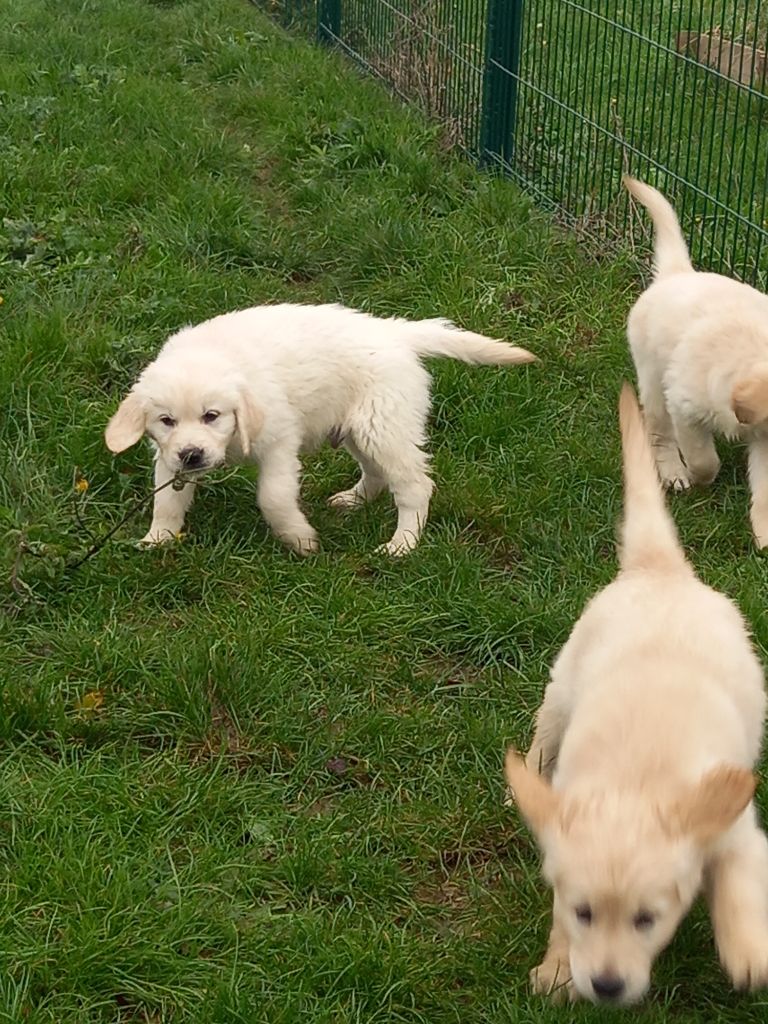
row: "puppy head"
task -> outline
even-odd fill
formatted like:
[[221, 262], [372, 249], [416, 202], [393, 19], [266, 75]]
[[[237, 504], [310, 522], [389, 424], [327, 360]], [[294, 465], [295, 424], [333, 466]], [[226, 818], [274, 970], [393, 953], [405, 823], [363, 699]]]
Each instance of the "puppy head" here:
[[581, 796], [556, 792], [545, 780], [529, 772], [514, 751], [507, 754], [506, 775], [517, 804], [537, 837], [544, 858], [543, 873], [554, 890], [554, 916], [568, 936], [573, 983], [581, 996], [595, 1003], [630, 1004], [641, 999], [649, 987], [651, 968], [656, 957], [670, 941], [701, 886], [705, 848], [731, 826], [746, 807], [754, 791], [754, 776], [742, 768], [719, 767], [703, 776], [699, 782], [668, 796], [635, 793], [630, 796], [608, 791]]
[[263, 418], [240, 375], [210, 361], [193, 363], [160, 358], [146, 369], [107, 425], [105, 436], [107, 447], [116, 454], [133, 445], [146, 433], [154, 442], [163, 460], [171, 471], [202, 472], [222, 464], [231, 445], [236, 442], [244, 456], [248, 455], [252, 441], [261, 429]]
[[749, 375], [736, 380], [731, 393], [731, 406], [739, 423], [744, 425], [753, 426], [768, 419], [768, 364], [763, 363], [756, 366]]

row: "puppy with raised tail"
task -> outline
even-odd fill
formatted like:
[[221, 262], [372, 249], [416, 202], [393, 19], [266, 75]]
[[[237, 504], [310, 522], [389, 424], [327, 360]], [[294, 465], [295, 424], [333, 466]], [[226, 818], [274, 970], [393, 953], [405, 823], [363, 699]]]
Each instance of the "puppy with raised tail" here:
[[623, 178], [627, 190], [649, 211], [655, 228], [654, 281], [634, 305], [628, 319], [628, 338], [638, 377], [639, 391], [662, 482], [676, 490], [711, 483], [721, 466], [712, 436], [719, 433], [731, 439], [740, 438], [749, 442], [749, 475], [752, 495], [751, 520], [757, 546], [768, 546], [768, 297], [752, 287], [718, 274], [695, 272], [673, 208], [657, 190], [630, 177]]
[[[381, 319], [337, 305], [281, 305], [256, 307], [223, 315], [173, 334], [121, 404], [106, 428], [106, 444], [113, 453], [122, 452], [147, 434], [156, 448], [155, 484], [158, 488], [180, 473], [193, 477], [228, 462], [253, 461], [259, 463], [258, 504], [273, 532], [294, 551], [305, 555], [318, 549], [317, 534], [299, 507], [300, 451], [316, 447], [329, 437], [345, 447], [360, 464], [361, 476], [352, 488], [334, 495], [329, 502], [339, 509], [355, 508], [387, 489], [392, 492], [398, 513], [396, 531], [384, 548], [391, 555], [402, 555], [416, 545], [427, 518], [432, 488], [424, 446], [430, 379], [420, 360], [430, 356], [445, 356], [470, 363], [498, 365], [528, 363], [536, 358], [523, 349], [457, 328], [445, 320]], [[166, 487], [155, 495], [153, 521], [143, 543], [159, 544], [178, 535], [196, 487], [189, 481], [179, 490]]]
[[531, 976], [535, 991], [604, 1003], [631, 1004], [648, 990], [653, 959], [669, 942], [700, 889], [706, 890], [720, 960], [735, 987], [754, 989], [768, 985], [768, 842], [755, 817], [753, 768], [759, 756], [765, 708], [764, 678], [740, 613], [729, 599], [699, 582], [685, 557], [665, 505], [640, 410], [632, 390], [625, 384], [620, 403], [625, 489], [619, 577], [589, 602], [555, 664], [537, 718], [534, 740], [525, 761], [510, 749], [506, 759], [506, 777], [513, 798], [537, 838], [543, 854], [543, 874], [554, 890], [553, 922], [547, 952]]

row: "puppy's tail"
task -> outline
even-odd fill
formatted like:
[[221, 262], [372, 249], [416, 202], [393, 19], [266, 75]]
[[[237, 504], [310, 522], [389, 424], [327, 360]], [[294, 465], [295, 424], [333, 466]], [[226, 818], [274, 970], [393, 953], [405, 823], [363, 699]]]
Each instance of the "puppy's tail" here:
[[677, 216], [672, 206], [658, 190], [625, 174], [623, 182], [629, 193], [647, 209], [653, 222], [655, 231], [654, 250], [654, 276], [658, 278], [670, 274], [693, 271], [687, 246], [682, 234]]
[[524, 349], [468, 331], [458, 328], [449, 321], [441, 319], [430, 319], [407, 323], [406, 328], [411, 345], [419, 356], [443, 356], [474, 364], [500, 365], [529, 363], [537, 360], [536, 356]]
[[619, 404], [619, 414], [622, 444], [624, 484], [624, 515], [621, 529], [620, 562], [622, 570], [640, 569], [671, 572], [691, 572], [678, 538], [677, 532], [667, 508], [642, 414], [635, 394], [630, 385], [625, 383], [622, 388]]

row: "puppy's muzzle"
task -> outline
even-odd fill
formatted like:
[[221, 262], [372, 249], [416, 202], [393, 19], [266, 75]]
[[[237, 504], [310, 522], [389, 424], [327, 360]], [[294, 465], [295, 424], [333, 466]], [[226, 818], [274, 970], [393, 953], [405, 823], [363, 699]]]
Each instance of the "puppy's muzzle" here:
[[181, 468], [187, 470], [198, 470], [204, 468], [206, 464], [205, 453], [203, 449], [198, 447], [190, 446], [182, 449], [178, 453], [178, 457]]

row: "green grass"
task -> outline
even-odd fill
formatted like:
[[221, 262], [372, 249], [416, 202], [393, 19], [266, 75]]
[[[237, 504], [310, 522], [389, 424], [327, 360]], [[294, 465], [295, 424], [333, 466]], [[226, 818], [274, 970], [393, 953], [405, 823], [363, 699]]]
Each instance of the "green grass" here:
[[[527, 991], [527, 974], [546, 942], [548, 903], [531, 840], [514, 813], [502, 807], [501, 757], [506, 742], [526, 743], [549, 665], [588, 595], [611, 577], [619, 487], [615, 402], [621, 377], [630, 372], [622, 325], [638, 285], [621, 262], [589, 260], [506, 182], [485, 178], [442, 152], [437, 132], [339, 60], [284, 35], [246, 3], [7, 0], [0, 10], [0, 186], [2, 190], [0, 420], [2, 558], [0, 674], [0, 1020], [12, 1022], [422, 1022], [426, 1024], [601, 1020], [600, 1010], [553, 1010]], [[346, 455], [325, 451], [307, 461], [305, 500], [325, 553], [301, 562], [280, 548], [256, 513], [252, 472], [225, 474], [195, 503], [185, 542], [166, 550], [140, 553], [131, 543], [147, 529], [143, 512], [76, 573], [66, 568], [89, 544], [75, 513], [99, 536], [151, 487], [147, 449], [112, 460], [102, 441], [103, 425], [135, 374], [172, 328], [238, 306], [276, 300], [338, 300], [382, 314], [445, 316], [537, 351], [541, 365], [509, 371], [436, 363], [431, 441], [438, 484], [431, 521], [419, 550], [399, 563], [370, 555], [392, 529], [393, 511], [385, 501], [346, 519], [325, 508], [324, 498], [354, 478]], [[738, 597], [766, 649], [765, 564], [751, 549], [742, 453], [731, 449], [713, 493], [674, 500], [683, 536], [704, 579]], [[653, 996], [631, 1019], [647, 1021], [763, 1021], [765, 999], [733, 997], [719, 971], [705, 917], [697, 912], [659, 964]], [[76, 469], [90, 482], [84, 497], [72, 491]]]

